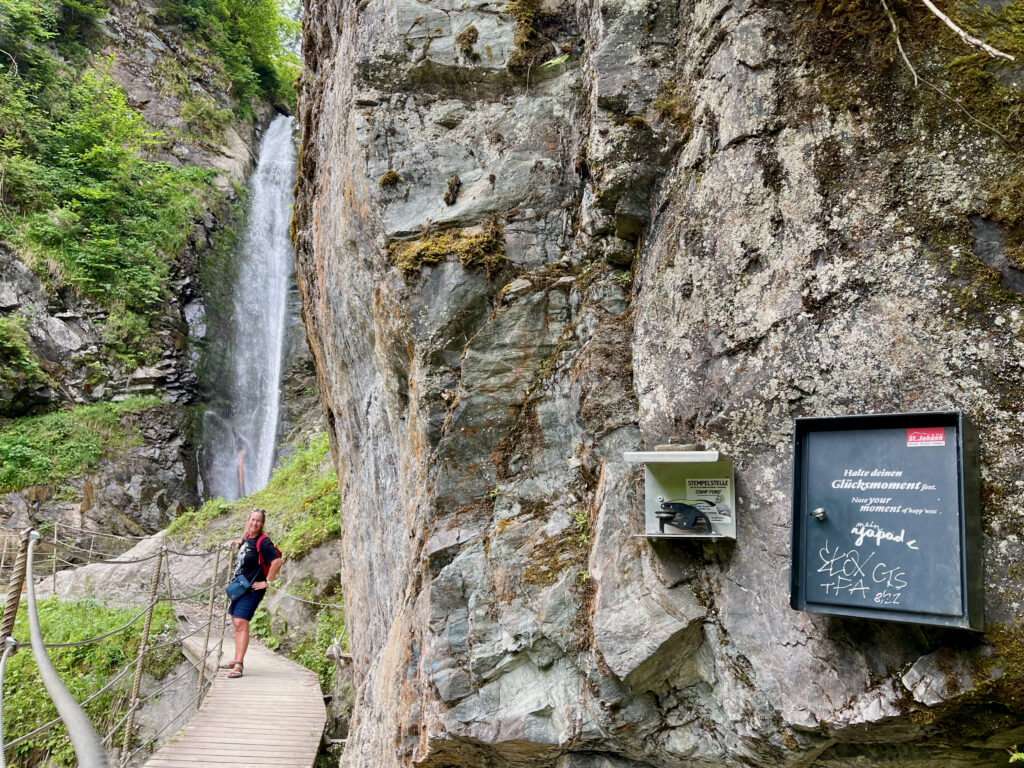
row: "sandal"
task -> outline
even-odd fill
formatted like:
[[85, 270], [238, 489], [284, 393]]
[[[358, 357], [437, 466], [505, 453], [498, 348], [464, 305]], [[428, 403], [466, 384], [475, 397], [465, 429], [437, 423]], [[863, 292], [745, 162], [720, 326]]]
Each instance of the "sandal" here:
[[218, 669], [224, 669], [228, 670], [233, 669], [236, 664], [242, 664], [242, 662], [233, 660], [225, 662], [218, 665]]
[[234, 669], [228, 673], [227, 678], [239, 678], [243, 676], [243, 666], [242, 662], [237, 662], [237, 660], [234, 664]]

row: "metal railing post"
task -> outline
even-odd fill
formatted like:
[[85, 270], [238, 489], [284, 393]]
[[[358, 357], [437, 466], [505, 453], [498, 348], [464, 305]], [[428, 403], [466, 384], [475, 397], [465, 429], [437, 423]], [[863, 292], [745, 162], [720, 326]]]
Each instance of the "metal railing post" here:
[[125, 725], [122, 752], [122, 766], [126, 765], [131, 753], [129, 749], [134, 730], [135, 718], [145, 660], [148, 649], [148, 643], [162, 566], [166, 550], [164, 545], [157, 556], [152, 579], [149, 600], [149, 604], [140, 641], [130, 701], [129, 717]]
[[77, 703], [61, 680], [46, 652], [38, 618], [32, 572], [32, 561], [36, 542], [42, 537], [34, 529], [29, 535], [26, 562], [26, 578], [29, 628], [33, 655], [43, 683], [68, 731], [80, 768], [109, 768], [109, 762], [101, 740], [81, 706]]
[[2, 620], [0, 624], [0, 643], [12, 634], [21, 595], [24, 587], [29, 540], [31, 529], [25, 529], [20, 536], [18, 551], [8, 587]]
[[215, 596], [218, 585], [218, 579], [221, 551], [218, 546], [215, 553], [215, 559], [209, 594], [207, 624], [204, 635], [203, 650], [199, 672], [196, 701], [196, 711], [200, 708], [202, 699], [209, 648], [209, 641], [212, 628]]

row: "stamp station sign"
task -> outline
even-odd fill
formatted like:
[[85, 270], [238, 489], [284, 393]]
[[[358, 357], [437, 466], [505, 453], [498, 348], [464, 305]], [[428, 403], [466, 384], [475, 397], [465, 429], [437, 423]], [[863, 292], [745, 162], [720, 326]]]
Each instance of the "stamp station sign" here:
[[960, 412], [926, 413], [796, 419], [794, 427], [794, 477], [791, 582], [791, 606], [798, 610], [981, 630], [983, 624], [982, 565], [976, 438], [974, 430]]

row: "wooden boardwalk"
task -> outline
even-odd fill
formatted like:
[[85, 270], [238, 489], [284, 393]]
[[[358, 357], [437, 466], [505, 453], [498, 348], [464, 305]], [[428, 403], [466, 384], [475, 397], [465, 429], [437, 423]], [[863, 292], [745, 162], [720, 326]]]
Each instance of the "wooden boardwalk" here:
[[[200, 709], [177, 735], [168, 740], [145, 764], [146, 768], [203, 768], [207, 766], [235, 766], [249, 768], [313, 768], [327, 718], [326, 710], [317, 675], [252, 641], [246, 655], [244, 676], [238, 679], [227, 679], [227, 671], [219, 671]], [[226, 659], [230, 659], [233, 646], [230, 637], [225, 637]]]

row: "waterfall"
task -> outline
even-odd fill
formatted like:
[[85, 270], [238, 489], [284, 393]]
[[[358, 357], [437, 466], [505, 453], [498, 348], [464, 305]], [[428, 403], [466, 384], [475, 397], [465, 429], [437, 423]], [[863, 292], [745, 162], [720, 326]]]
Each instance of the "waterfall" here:
[[246, 225], [237, 253], [237, 272], [232, 292], [233, 314], [224, 357], [231, 367], [217, 410], [209, 409], [203, 414], [203, 492], [206, 497], [221, 496], [231, 501], [241, 496], [240, 480], [244, 475], [244, 493], [251, 493], [266, 486], [273, 467], [280, 411], [279, 401], [289, 285], [293, 279], [294, 260], [289, 231], [295, 168], [295, 149], [293, 141], [293, 117], [278, 116], [268, 127], [261, 146], [255, 171], [250, 179], [249, 206]]

